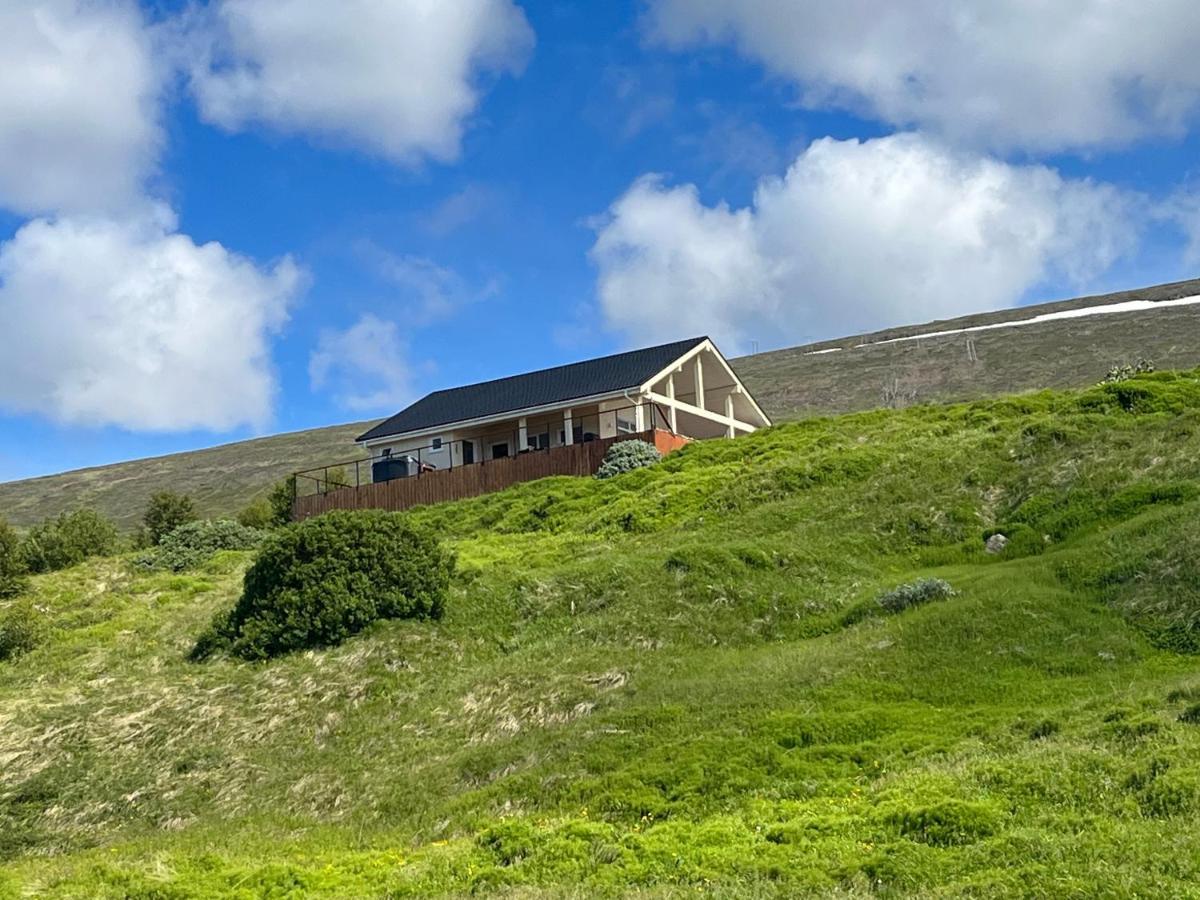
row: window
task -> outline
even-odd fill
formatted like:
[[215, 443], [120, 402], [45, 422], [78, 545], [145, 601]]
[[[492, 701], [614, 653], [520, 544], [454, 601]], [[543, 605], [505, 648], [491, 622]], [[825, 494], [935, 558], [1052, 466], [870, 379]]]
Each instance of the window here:
[[443, 439], [440, 437], [436, 437], [431, 439], [431, 445], [430, 449], [435, 452], [443, 450]]
[[621, 433], [634, 433], [636, 429], [633, 421], [622, 418], [618, 415], [617, 422], [617, 430]]
[[392, 448], [383, 448], [381, 451], [381, 457], [386, 459], [392, 457]]
[[527, 442], [530, 449], [535, 450], [548, 449], [550, 445], [550, 436], [547, 432], [540, 434], [532, 434], [528, 435]]

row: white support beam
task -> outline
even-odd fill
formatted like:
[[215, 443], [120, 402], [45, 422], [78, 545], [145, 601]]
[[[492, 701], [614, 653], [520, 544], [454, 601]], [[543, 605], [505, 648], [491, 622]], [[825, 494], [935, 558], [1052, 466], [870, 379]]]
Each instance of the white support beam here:
[[569, 408], [564, 411], [564, 445], [573, 445], [573, 410]]
[[[734, 410], [734, 404], [733, 399], [734, 393], [732, 390], [725, 398], [725, 415], [731, 422], [735, 420]], [[733, 425], [729, 423], [726, 430], [726, 438], [734, 438], [736, 435]]]
[[640, 400], [635, 408], [635, 430], [640, 434], [646, 431], [644, 410], [645, 402]]
[[528, 450], [528, 437], [527, 420], [524, 416], [518, 419], [518, 451], [521, 452]]
[[651, 391], [647, 396], [650, 401], [659, 403], [670, 408], [673, 404], [679, 411], [700, 417], [727, 426], [731, 426], [736, 430], [749, 433], [758, 430], [756, 426], [727, 416], [723, 414], [700, 408], [682, 401], [674, 400]]
[[678, 434], [677, 410], [675, 405], [676, 391], [674, 373], [667, 378], [667, 396], [670, 402], [668, 407], [669, 425], [670, 429], [673, 434]]
[[701, 409], [706, 409], [703, 364], [703, 353], [698, 353], [694, 359], [694, 366], [696, 406]]

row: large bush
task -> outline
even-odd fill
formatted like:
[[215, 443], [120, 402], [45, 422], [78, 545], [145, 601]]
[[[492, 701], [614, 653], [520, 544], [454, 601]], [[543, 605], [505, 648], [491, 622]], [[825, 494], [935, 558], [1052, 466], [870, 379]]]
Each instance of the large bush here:
[[197, 519], [193, 500], [188, 496], [168, 491], [161, 491], [152, 496], [142, 518], [147, 542], [152, 546], [157, 546], [168, 535], [181, 526]]
[[193, 649], [193, 659], [202, 659], [221, 649], [250, 660], [267, 658], [302, 649], [335, 645], [379, 619], [440, 617], [455, 560], [430, 534], [414, 529], [401, 515], [379, 511], [337, 511], [284, 528], [267, 541], [245, 578], [242, 596], [232, 610], [218, 616]]
[[20, 540], [17, 534], [4, 520], [0, 518], [0, 599], [10, 598], [22, 592], [26, 586], [26, 563], [21, 551]]
[[261, 530], [250, 528], [231, 520], [199, 520], [182, 525], [163, 538], [156, 548], [139, 557], [138, 563], [145, 568], [164, 569], [178, 572], [193, 568], [221, 550], [248, 550], [257, 547], [266, 536]]
[[66, 513], [33, 527], [21, 543], [22, 555], [30, 571], [37, 573], [53, 571], [74, 566], [93, 556], [109, 555], [118, 551], [120, 543], [118, 531], [112, 523], [93, 510], [84, 509], [71, 513]]
[[661, 454], [654, 445], [640, 440], [629, 440], [617, 443], [609, 448], [595, 477], [599, 479], [610, 478], [640, 468], [656, 464], [661, 460]]

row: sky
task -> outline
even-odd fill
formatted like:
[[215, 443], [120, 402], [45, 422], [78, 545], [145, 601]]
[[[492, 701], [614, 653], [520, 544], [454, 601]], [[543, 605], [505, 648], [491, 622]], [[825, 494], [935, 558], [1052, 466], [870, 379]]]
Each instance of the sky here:
[[430, 391], [706, 333], [730, 356], [947, 316], [1188, 278], [1200, 269], [1200, 53], [1200, 5], [1184, 0], [1123, 4], [1102, 0], [1003, 0], [966, 6], [945, 0], [609, 0], [577, 3], [505, 0], [0, 0], [0, 377], [0, 481], [330, 424], [385, 417]]

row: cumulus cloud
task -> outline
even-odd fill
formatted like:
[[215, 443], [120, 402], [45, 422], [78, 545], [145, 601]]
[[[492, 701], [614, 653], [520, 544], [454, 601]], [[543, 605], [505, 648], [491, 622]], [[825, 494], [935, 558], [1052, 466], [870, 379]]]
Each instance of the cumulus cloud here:
[[40, 414], [68, 424], [114, 425], [133, 430], [228, 429], [242, 424], [263, 425], [270, 415], [276, 386], [268, 349], [268, 337], [285, 322], [288, 301], [303, 283], [303, 275], [289, 258], [266, 270], [214, 243], [199, 245], [175, 230], [171, 213], [161, 209], [151, 216], [118, 220], [83, 216], [31, 220], [0, 248], [0, 408]]
[[705, 332], [741, 350], [752, 338], [773, 346], [1016, 304], [1031, 289], [1051, 277], [1084, 284], [1137, 244], [1133, 222], [1139, 200], [1108, 185], [1066, 179], [1044, 166], [1015, 166], [984, 157], [959, 153], [918, 134], [902, 134], [868, 141], [822, 139], [811, 144], [782, 177], [762, 180], [748, 209], [704, 205], [693, 185], [669, 186], [658, 176], [641, 177], [599, 220], [591, 258], [597, 267], [599, 304], [609, 324], [642, 340]]
[[0, 205], [23, 215], [66, 210], [116, 210], [138, 202], [145, 177], [153, 170], [162, 142], [158, 108], [162, 79], [137, 5], [129, 0], [84, 3], [77, 0], [37, 0], [37, 2], [0, 2], [0, 175]]
[[1194, 36], [1200, 28], [1200, 6], [1190, 0], [1161, 0], [1152, 4], [1086, 0], [1000, 0], [966, 4], [927, 0], [891, 4], [870, 0], [845, 0], [836, 4], [790, 0], [652, 0], [646, 20], [651, 37], [678, 48], [707, 43], [731, 43], [778, 74], [798, 82], [806, 106], [848, 108], [903, 127], [918, 126], [951, 138], [999, 147], [1050, 150], [1127, 142], [1147, 135], [1180, 133], [1195, 116], [1200, 95], [1200, 57], [1194, 51]]
[[465, 121], [474, 111], [479, 99], [478, 81], [481, 74], [519, 72], [533, 44], [533, 34], [521, 10], [510, 0], [393, 0], [385, 3], [363, 0], [323, 3], [306, 0], [217, 0], [200, 29], [191, 81], [204, 118], [231, 131], [258, 122], [282, 132], [315, 134], [406, 164], [428, 157], [449, 161], [457, 156]]
[[346, 330], [329, 329], [321, 333], [316, 350], [310, 355], [309, 372], [313, 389], [332, 389], [339, 404], [357, 412], [370, 412], [395, 409], [405, 405], [412, 397], [411, 374], [405, 346], [396, 323], [367, 313]]

